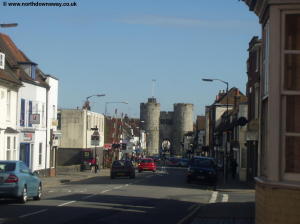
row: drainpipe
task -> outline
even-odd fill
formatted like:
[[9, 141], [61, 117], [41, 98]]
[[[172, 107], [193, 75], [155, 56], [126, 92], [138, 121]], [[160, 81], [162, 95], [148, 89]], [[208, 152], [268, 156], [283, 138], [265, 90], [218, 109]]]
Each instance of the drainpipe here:
[[49, 90], [50, 89], [46, 88], [46, 142], [45, 147], [46, 145], [45, 152], [45, 174], [44, 174], [46, 177], [47, 165], [47, 157], [48, 141], [48, 98]]

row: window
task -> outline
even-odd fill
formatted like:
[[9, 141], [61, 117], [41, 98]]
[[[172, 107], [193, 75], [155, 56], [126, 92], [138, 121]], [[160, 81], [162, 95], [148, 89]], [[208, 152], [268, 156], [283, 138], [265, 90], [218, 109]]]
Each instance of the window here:
[[39, 143], [39, 165], [43, 164], [42, 163], [42, 143]]
[[5, 69], [5, 54], [4, 53], [0, 53], [0, 69]]
[[263, 54], [263, 66], [262, 83], [262, 94], [263, 96], [267, 96], [268, 95], [269, 81], [269, 40], [270, 36], [269, 31], [269, 22], [267, 22], [264, 27], [263, 32], [264, 49]]
[[7, 140], [7, 149], [8, 149], [12, 148], [10, 146], [10, 137], [8, 135]]
[[31, 117], [32, 113], [32, 101], [29, 101], [29, 107], [28, 122], [28, 126], [31, 127], [32, 127], [32, 120], [31, 122], [32, 116]]
[[45, 106], [46, 105], [42, 104], [42, 119], [41, 122], [43, 127], [45, 123], [44, 124], [45, 120]]
[[6, 153], [6, 160], [11, 160], [11, 150], [7, 150]]
[[7, 91], [7, 100], [6, 104], [7, 110], [7, 120], [10, 121], [11, 113], [11, 107], [10, 109], [11, 105], [11, 92], [9, 91]]
[[52, 116], [53, 120], [56, 119], [56, 108], [54, 104], [52, 107]]
[[21, 107], [20, 122], [20, 126], [25, 126], [25, 99], [21, 99]]
[[16, 137], [14, 137], [13, 145], [13, 149], [16, 149]]
[[35, 81], [36, 75], [36, 65], [32, 64], [31, 67], [31, 74], [30, 74], [32, 79], [34, 79]]
[[300, 110], [300, 13], [298, 14], [286, 14], [284, 23], [285, 27], [284, 32], [285, 41], [284, 39], [283, 60], [284, 60], [283, 65], [284, 65], [283, 72], [283, 86], [282, 90], [283, 102], [283, 112], [284, 134], [283, 138], [284, 144], [285, 172], [295, 174], [295, 173], [300, 174], [300, 151], [299, 147], [300, 141], [300, 116], [299, 118]]

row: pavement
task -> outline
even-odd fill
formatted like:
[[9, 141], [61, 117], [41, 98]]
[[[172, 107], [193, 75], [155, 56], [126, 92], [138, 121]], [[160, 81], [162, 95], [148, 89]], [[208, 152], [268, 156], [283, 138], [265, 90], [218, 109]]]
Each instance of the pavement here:
[[80, 172], [70, 172], [60, 173], [53, 177], [40, 177], [42, 181], [43, 186], [44, 190], [45, 188], [54, 187], [72, 182], [78, 181], [90, 178], [101, 176], [109, 176], [110, 174], [110, 169], [102, 169], [96, 173], [92, 172], [89, 170], [84, 171]]
[[[188, 223], [193, 224], [255, 224], [255, 192], [254, 185], [242, 182], [236, 179], [234, 180], [229, 176], [225, 183], [222, 174], [219, 179], [220, 181], [216, 189], [214, 192], [216, 196], [210, 200], [208, 204], [200, 206], [198, 208], [190, 219]], [[230, 200], [226, 200], [226, 198], [224, 195], [230, 196]]]

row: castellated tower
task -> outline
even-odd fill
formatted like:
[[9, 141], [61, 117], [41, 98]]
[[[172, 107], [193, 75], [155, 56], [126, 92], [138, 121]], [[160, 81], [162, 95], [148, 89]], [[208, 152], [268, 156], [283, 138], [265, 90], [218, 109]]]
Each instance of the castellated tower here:
[[193, 131], [193, 104], [179, 103], [175, 104], [174, 105], [173, 126], [173, 149], [175, 154], [178, 155], [182, 155], [182, 147], [181, 143], [183, 140], [184, 135], [188, 132]]
[[147, 153], [148, 155], [159, 154], [159, 147], [160, 149], [159, 142], [159, 131], [160, 111], [160, 105], [161, 104], [157, 103], [156, 98], [149, 98], [147, 103], [141, 103], [140, 106], [140, 120], [145, 122], [141, 123], [143, 125], [142, 127], [146, 132], [146, 143]]

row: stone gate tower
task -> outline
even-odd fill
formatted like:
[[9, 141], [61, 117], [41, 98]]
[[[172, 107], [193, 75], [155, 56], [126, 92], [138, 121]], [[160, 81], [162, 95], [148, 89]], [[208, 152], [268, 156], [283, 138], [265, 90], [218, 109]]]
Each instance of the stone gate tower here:
[[158, 103], [157, 102], [156, 98], [149, 98], [147, 103], [141, 103], [140, 106], [140, 120], [143, 121], [142, 125], [142, 129], [146, 131], [146, 143], [147, 153], [148, 155], [159, 154], [159, 132], [160, 112], [160, 104]]

